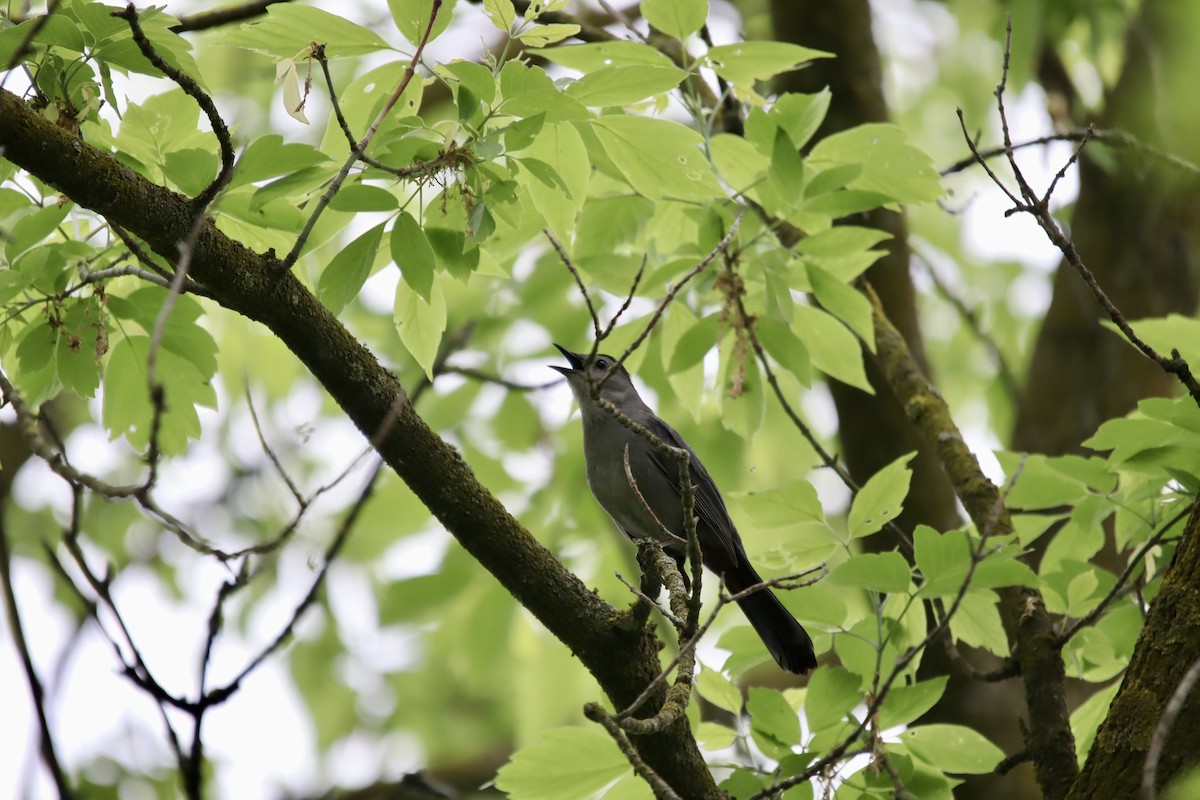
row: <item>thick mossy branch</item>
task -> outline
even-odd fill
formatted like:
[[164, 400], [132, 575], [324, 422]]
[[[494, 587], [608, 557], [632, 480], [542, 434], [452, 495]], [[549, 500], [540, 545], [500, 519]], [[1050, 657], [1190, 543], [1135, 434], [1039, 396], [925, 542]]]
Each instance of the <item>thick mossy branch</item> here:
[[[1045, 798], [1055, 800], [1065, 797], [1078, 772], [1065, 692], [1065, 670], [1049, 615], [1039, 593], [1021, 586], [1001, 589], [1001, 614], [1014, 658], [1019, 664], [1030, 722], [1026, 744]], [[953, 420], [945, 400], [920, 370], [905, 342], [883, 312], [875, 293], [866, 287], [872, 305], [878, 364], [915, 427], [934, 449], [961, 502], [978, 529], [996, 537], [1012, 534], [1013, 528], [999, 489], [985, 476]]]
[[[1200, 586], [1195, 579], [1200, 573], [1200, 503], [1195, 504], [1159, 591], [1151, 607], [1120, 688], [1098, 733], [1083, 769], [1069, 796], [1070, 800], [1084, 800], [1101, 797], [1138, 797], [1147, 771], [1151, 741], [1167, 706], [1187, 672], [1200, 658]], [[1200, 765], [1200, 692], [1193, 689], [1174, 719], [1152, 773], [1159, 791], [1185, 769]]]
[[[613, 624], [619, 613], [593, 593], [539, 544], [480, 482], [456, 451], [427, 426], [411, 405], [398, 382], [293, 275], [279, 272], [275, 258], [256, 253], [225, 235], [210, 220], [196, 240], [189, 275], [210, 290], [218, 303], [264, 325], [302, 361], [395, 471], [455, 538], [588, 667], [618, 709], [630, 704], [660, 671], [658, 641], [646, 632], [622, 630]], [[96, 149], [38, 115], [13, 94], [0, 89], [0, 146], [3, 156], [76, 202], [137, 235], [165, 260], [174, 263], [195, 222], [189, 199], [143, 178], [110, 155]], [[647, 764], [683, 797], [722, 798], [683, 719], [659, 735], [637, 739], [637, 748]], [[665, 686], [647, 708], [659, 708], [666, 697]]]

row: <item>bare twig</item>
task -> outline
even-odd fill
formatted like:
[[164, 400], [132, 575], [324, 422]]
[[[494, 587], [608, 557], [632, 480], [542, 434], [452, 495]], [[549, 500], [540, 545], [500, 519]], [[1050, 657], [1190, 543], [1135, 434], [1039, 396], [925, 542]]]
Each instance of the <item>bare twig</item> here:
[[59, 759], [46, 711], [46, 697], [29, 649], [12, 580], [11, 561], [12, 556], [7, 531], [0, 516], [0, 576], [3, 580], [9, 628], [21, 659], [39, 728], [40, 738], [40, 748], [42, 759], [51, 775], [60, 799], [67, 800], [75, 796]]
[[[1032, 216], [1050, 240], [1062, 253], [1065, 259], [1079, 274], [1099, 304], [1130, 343], [1167, 373], [1174, 375], [1184, 386], [1196, 404], [1200, 406], [1200, 384], [1177, 349], [1172, 349], [1170, 357], [1162, 355], [1138, 336], [1124, 316], [1100, 286], [1094, 275], [1084, 263], [1072, 240], [1065, 235], [1049, 208], [1050, 194], [1067, 167], [1059, 171], [1046, 194], [1040, 195], [1031, 187], [1016, 160], [1004, 98], [1008, 76], [1011, 47], [1012, 24], [1010, 15], [1006, 28], [1005, 52], [1001, 80], [995, 91], [1003, 138], [1003, 151], [1007, 158], [1018, 186], [1020, 198], [992, 171], [976, 143], [968, 134], [962, 110], [958, 108], [958, 115], [963, 135], [977, 163], [981, 165], [994, 184], [1006, 194], [1014, 206], [1006, 214], [1027, 213]], [[1081, 152], [1077, 149], [1066, 166], [1075, 162]], [[1080, 139], [1080, 148], [1087, 143], [1089, 135]]]
[[592, 355], [596, 354], [595, 349], [601, 340], [601, 326], [595, 305], [577, 268], [571, 260], [564, 247], [548, 228], [544, 228], [543, 233], [551, 244], [571, 274], [587, 305], [593, 328], [593, 348]]
[[320, 568], [305, 596], [293, 611], [289, 620], [272, 641], [257, 654], [228, 684], [205, 695], [201, 704], [206, 707], [222, 703], [235, 693], [243, 681], [269, 657], [278, 650], [289, 640], [296, 625], [305, 612], [314, 602], [329, 569], [352, 530], [362, 510], [371, 496], [383, 466], [382, 462], [378, 462], [354, 503], [351, 507], [326, 551]]
[[656, 800], [683, 800], [680, 796], [643, 760], [625, 733], [612, 716], [599, 704], [588, 703], [584, 709], [585, 716], [602, 726], [611, 736], [636, 773], [648, 783], [654, 792]]
[[307, 502], [291, 477], [284, 468], [278, 457], [267, 441], [257, 414], [248, 382], [245, 388], [245, 398], [261, 447], [273, 466], [277, 474], [284, 482], [292, 496], [302, 508]]
[[711, 264], [713, 260], [726, 251], [740, 227], [745, 215], [745, 210], [741, 209], [738, 213], [728, 232], [697, 265], [672, 286], [653, 313], [642, 332], [634, 340], [609, 371], [609, 375], [621, 364], [640, 346], [653, 330], [670, 304], [685, 286]]
[[1030, 147], [1046, 145], [1055, 142], [1082, 142], [1085, 138], [1119, 147], [1128, 148], [1165, 163], [1181, 171], [1200, 175], [1200, 165], [1178, 156], [1161, 150], [1140, 140], [1130, 133], [1117, 129], [1095, 129], [1090, 127], [1051, 134], [1013, 144], [1010, 148], [1003, 145], [990, 148], [976, 148], [977, 152], [940, 170], [939, 175], [945, 176], [962, 171], [977, 164], [980, 157], [986, 160]]
[[982, 322], [975, 310], [969, 307], [964, 299], [956, 294], [944, 281], [929, 259], [918, 255], [917, 260], [924, 265], [925, 269], [939, 295], [955, 309], [970, 331], [990, 355], [995, 364], [1001, 381], [1012, 403], [1016, 406], [1020, 405], [1021, 395], [1019, 382], [995, 339], [984, 330]]

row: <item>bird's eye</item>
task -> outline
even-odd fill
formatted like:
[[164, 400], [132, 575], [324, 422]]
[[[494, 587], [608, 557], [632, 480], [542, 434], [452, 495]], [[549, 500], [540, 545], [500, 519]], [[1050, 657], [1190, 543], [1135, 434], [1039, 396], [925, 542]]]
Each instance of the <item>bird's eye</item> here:
[[596, 366], [600, 369], [607, 369], [609, 366], [609, 362], [605, 358], [601, 358], [596, 360]]

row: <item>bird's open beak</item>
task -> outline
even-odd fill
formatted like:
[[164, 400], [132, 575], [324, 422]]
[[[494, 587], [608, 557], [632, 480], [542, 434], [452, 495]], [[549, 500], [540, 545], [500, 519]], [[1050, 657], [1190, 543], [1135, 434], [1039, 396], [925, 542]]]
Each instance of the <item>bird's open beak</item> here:
[[549, 367], [564, 375], [568, 375], [582, 370], [583, 366], [583, 357], [580, 355], [568, 350], [560, 345], [556, 344], [554, 346], [562, 353], [569, 363], [570, 367], [563, 367], [552, 365]]

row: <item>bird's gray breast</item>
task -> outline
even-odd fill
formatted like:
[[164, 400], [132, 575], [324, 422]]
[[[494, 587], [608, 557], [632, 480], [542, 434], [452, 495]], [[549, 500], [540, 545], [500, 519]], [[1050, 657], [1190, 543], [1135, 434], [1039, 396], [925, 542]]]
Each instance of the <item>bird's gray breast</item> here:
[[[644, 537], [660, 540], [666, 538], [647, 510], [647, 506], [664, 526], [676, 536], [682, 535], [682, 507], [675, 481], [670, 480], [654, 459], [653, 445], [643, 437], [611, 418], [590, 420], [584, 419], [584, 439], [587, 479], [594, 496], [602, 507], [628, 535], [639, 538]], [[636, 493], [625, 470], [625, 453], [628, 446], [630, 471], [637, 489]]]

